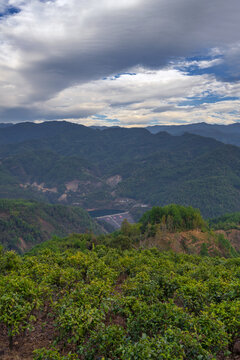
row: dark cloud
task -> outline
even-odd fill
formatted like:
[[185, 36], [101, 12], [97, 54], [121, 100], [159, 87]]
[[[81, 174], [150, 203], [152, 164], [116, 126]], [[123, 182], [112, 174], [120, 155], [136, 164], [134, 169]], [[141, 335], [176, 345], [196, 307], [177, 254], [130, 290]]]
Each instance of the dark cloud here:
[[153, 109], [152, 110], [153, 113], [163, 113], [167, 111], [175, 110], [176, 108], [176, 106], [172, 105], [173, 106], [169, 105], [167, 105], [165, 106], [157, 107]]
[[[113, 75], [128, 71], [137, 66], [142, 66], [149, 69], [158, 69], [167, 65], [170, 60], [204, 54], [213, 48], [218, 47], [227, 52], [223, 56], [224, 64], [213, 67], [212, 72], [225, 81], [232, 77], [236, 80], [240, 80], [239, 52], [232, 50], [239, 39], [240, 24], [239, 20], [240, 6], [239, 0], [178, 0], [164, 0], [132, 1], [126, 2], [88, 0], [88, 2], [75, 0], [48, 2], [43, 0], [32, 2], [22, 2], [16, 1], [17, 6], [13, 5], [11, 12], [21, 10], [21, 13], [6, 22], [2, 21], [0, 39], [2, 44], [10, 46], [20, 59], [20, 65], [13, 69], [22, 80], [22, 92], [26, 86], [28, 90], [28, 102], [22, 110], [19, 107], [19, 119], [25, 116], [30, 119], [31, 109], [31, 103], [47, 100], [68, 87], [89, 82]], [[16, 113], [16, 109], [10, 109], [8, 114], [3, 115], [11, 117], [12, 111]], [[37, 116], [33, 109], [32, 117]]]
[[[112, 9], [104, 8], [104, 0], [99, 15], [90, 12], [86, 22], [81, 25], [81, 10], [76, 17], [79, 5], [75, 11], [76, 2], [71, 0], [62, 15], [65, 36], [54, 43], [48, 43], [48, 38], [44, 44], [39, 31], [39, 39], [34, 32], [25, 33], [23, 37], [21, 33], [15, 32], [9, 36], [11, 43], [17, 48], [26, 50], [29, 45], [32, 52], [43, 52], [39, 60], [26, 61], [26, 67], [22, 69], [21, 73], [32, 85], [36, 97], [43, 98], [48, 96], [75, 83], [82, 83], [127, 70], [129, 68], [140, 65], [150, 68], [158, 68], [164, 66], [172, 58], [183, 57], [217, 46], [222, 46], [238, 40], [240, 27], [238, 16], [240, 12], [240, 2], [236, 0], [225, 1], [225, 0], [200, 1], [192, 0], [178, 0], [168, 1], [150, 0], [146, 2], [140, 2], [135, 6], [128, 8]], [[46, 12], [42, 9], [40, 15], [46, 20], [50, 13]], [[75, 24], [66, 23], [65, 16], [69, 17]], [[89, 8], [96, 6], [94, 1], [89, 1]], [[53, 36], [49, 28], [49, 40]], [[50, 23], [57, 21], [49, 18]], [[56, 27], [62, 24], [56, 23]], [[37, 18], [39, 14], [34, 14]], [[60, 22], [61, 16], [58, 16]]]
[[0, 116], [1, 122], [19, 122], [39, 120], [45, 120], [68, 119], [79, 119], [94, 115], [96, 111], [86, 110], [82, 110], [64, 113], [63, 111], [53, 111], [49, 110], [49, 111], [39, 109], [20, 107], [14, 107], [10, 108], [0, 108]]

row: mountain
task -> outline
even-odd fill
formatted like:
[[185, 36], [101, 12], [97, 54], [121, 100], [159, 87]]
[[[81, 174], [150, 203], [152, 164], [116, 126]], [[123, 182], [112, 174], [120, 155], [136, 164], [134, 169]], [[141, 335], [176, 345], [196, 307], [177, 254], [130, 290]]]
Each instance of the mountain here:
[[[139, 222], [142, 235], [140, 242], [142, 247], [156, 247], [162, 250], [172, 250], [175, 252], [184, 252], [190, 254], [195, 254], [209, 256], [238, 257], [240, 253], [239, 254], [240, 243], [227, 238], [222, 232], [214, 232], [212, 227], [209, 227], [207, 223], [203, 219], [199, 211], [190, 207], [186, 207], [179, 205], [172, 204], [164, 207], [154, 207], [143, 215]], [[125, 229], [122, 225], [122, 233]], [[131, 225], [127, 227], [131, 230]]]
[[23, 123], [0, 129], [0, 198], [24, 198], [80, 206], [86, 209], [114, 209], [124, 211], [131, 211], [138, 214], [148, 206], [176, 203], [184, 205], [191, 205], [200, 209], [205, 218], [213, 217], [229, 212], [240, 211], [240, 149], [235, 146], [224, 144], [212, 138], [186, 133], [180, 136], [173, 136], [166, 132], [151, 134], [148, 130], [140, 128], [111, 128], [100, 130], [65, 122], [48, 122], [40, 124]]
[[11, 123], [0, 123], [0, 128], [4, 128], [9, 127], [15, 124]]
[[50, 239], [53, 236], [65, 236], [74, 232], [91, 232], [99, 234], [103, 231], [98, 224], [93, 221], [87, 212], [78, 207], [71, 207], [60, 205], [50, 205], [45, 203], [41, 203], [33, 201], [15, 200], [0, 200], [0, 242], [5, 248], [17, 250], [19, 252], [25, 252], [35, 245]]
[[152, 133], [155, 134], [159, 132], [165, 131], [172, 135], [179, 136], [185, 133], [189, 133], [198, 135], [206, 137], [211, 137], [224, 143], [233, 145], [240, 146], [240, 123], [236, 123], [228, 125], [208, 124], [203, 122], [201, 123], [182, 125], [160, 125], [150, 126], [146, 128]]

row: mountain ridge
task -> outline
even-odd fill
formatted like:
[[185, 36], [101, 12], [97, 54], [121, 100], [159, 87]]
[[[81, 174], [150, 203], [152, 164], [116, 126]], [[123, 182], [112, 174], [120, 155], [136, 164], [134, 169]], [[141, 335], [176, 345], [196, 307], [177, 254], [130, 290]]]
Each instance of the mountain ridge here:
[[[145, 129], [133, 128], [109, 128], [101, 131], [66, 122], [50, 122], [39, 124], [26, 123], [14, 125], [6, 129], [0, 129], [0, 198], [24, 198], [73, 205], [77, 205], [86, 209], [119, 209], [128, 211], [142, 206], [165, 205], [171, 203], [176, 203], [193, 206], [199, 208], [205, 217], [213, 217], [229, 212], [240, 211], [240, 150], [237, 146], [224, 144], [217, 140], [210, 138], [188, 133], [178, 136], [174, 136], [165, 132], [160, 132], [154, 135]], [[117, 183], [112, 182], [111, 178], [118, 178]], [[25, 134], [25, 128], [31, 129]]]
[[146, 127], [147, 130], [154, 134], [159, 133], [157, 132], [165, 131], [173, 135], [182, 135], [186, 132], [206, 137], [210, 137], [220, 141], [224, 143], [233, 145], [240, 146], [240, 123], [235, 123], [227, 125], [215, 124], [210, 124], [203, 122], [199, 122], [201, 123], [178, 125], [155, 125]]

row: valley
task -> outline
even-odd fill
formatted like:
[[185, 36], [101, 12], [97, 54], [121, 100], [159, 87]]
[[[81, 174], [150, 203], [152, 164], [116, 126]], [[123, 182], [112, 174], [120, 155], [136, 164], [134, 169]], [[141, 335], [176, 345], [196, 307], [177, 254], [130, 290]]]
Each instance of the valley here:
[[[65, 134], [62, 138], [48, 137], [38, 140], [30, 140], [0, 145], [1, 162], [0, 167], [0, 295], [0, 355], [3, 360], [59, 360], [132, 359], [145, 360], [150, 352], [154, 358], [220, 360], [238, 360], [239, 332], [239, 275], [240, 233], [240, 212], [232, 212], [239, 209], [240, 173], [239, 148], [194, 135], [173, 136], [163, 133], [152, 135], [144, 130], [113, 130], [97, 131], [78, 126], [68, 135], [71, 125], [63, 124]], [[188, 204], [197, 204], [203, 211], [204, 218], [198, 210]], [[49, 129], [59, 131], [59, 124], [51, 124]], [[98, 152], [90, 146], [91, 140], [98, 148]], [[58, 141], [65, 147], [63, 152], [58, 146]], [[79, 143], [84, 149], [79, 152]], [[151, 206], [159, 202], [162, 206]]]
[[133, 223], [134, 223], [134, 221], [130, 213], [128, 212], [120, 212], [120, 213], [101, 216], [96, 217], [97, 221], [101, 223], [103, 222], [103, 224], [106, 223], [111, 226], [114, 230], [119, 229], [120, 229], [123, 221], [124, 220], [126, 219], [130, 224]]
[[129, 212], [134, 217], [139, 211], [140, 217], [144, 210], [143, 206], [150, 208], [155, 205], [163, 206], [170, 203], [189, 205], [199, 208], [205, 218], [212, 217], [239, 210], [240, 196], [240, 148], [232, 145], [227, 145], [213, 139], [193, 134], [184, 134], [176, 137], [163, 131], [153, 135], [145, 129], [135, 128], [108, 128], [103, 130], [93, 129], [80, 125], [63, 122], [48, 122], [40, 124], [24, 123], [0, 129], [0, 198], [21, 198], [77, 206], [87, 209], [117, 209]]
[[0, 268], [0, 353], [3, 360], [70, 360], [106, 358], [129, 360], [133, 358], [144, 360], [150, 352], [158, 360], [160, 355], [171, 359], [237, 360], [239, 324], [235, 317], [239, 312], [240, 196], [240, 148], [195, 134], [171, 135], [165, 132], [152, 134], [146, 129], [105, 128], [101, 130], [68, 123], [51, 122], [39, 124], [26, 123], [0, 128]]

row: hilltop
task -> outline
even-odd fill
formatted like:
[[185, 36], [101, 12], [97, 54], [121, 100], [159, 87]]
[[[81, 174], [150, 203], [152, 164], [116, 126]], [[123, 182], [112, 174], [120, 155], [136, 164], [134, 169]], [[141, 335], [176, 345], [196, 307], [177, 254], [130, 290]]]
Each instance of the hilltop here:
[[96, 236], [81, 234], [73, 234], [71, 237], [57, 238], [42, 243], [32, 249], [31, 254], [36, 254], [45, 249], [58, 250], [56, 249], [66, 250], [72, 244], [82, 250], [92, 249], [96, 246], [104, 245], [108, 247], [121, 250], [158, 248], [158, 250], [197, 255], [208, 256], [235, 257], [239, 256], [239, 243], [229, 241], [227, 237], [220, 232], [213, 231], [203, 219], [199, 211], [193, 208], [173, 204], [163, 207], [154, 207], [143, 215], [138, 223], [132, 224], [128, 223], [126, 219], [122, 222], [121, 228], [113, 233]]

